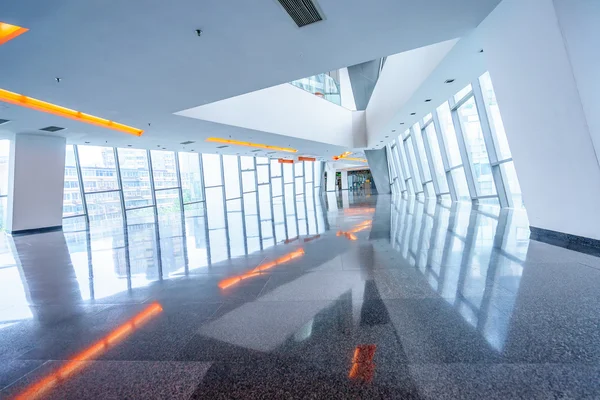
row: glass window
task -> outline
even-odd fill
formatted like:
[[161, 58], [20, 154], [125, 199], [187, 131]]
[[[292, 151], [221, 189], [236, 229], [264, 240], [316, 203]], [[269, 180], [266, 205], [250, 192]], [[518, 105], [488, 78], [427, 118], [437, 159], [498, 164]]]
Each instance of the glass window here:
[[283, 165], [283, 169], [284, 183], [292, 183], [294, 178], [293, 173], [293, 165], [288, 163], [284, 163], [286, 164], [281, 164]]
[[269, 186], [267, 185], [262, 185], [258, 187], [259, 203], [259, 209], [261, 217], [261, 220], [266, 220], [271, 219], [271, 215], [270, 200], [271, 200]]
[[295, 177], [299, 177], [303, 176], [303, 162], [296, 162], [294, 165], [294, 175]]
[[472, 87], [471, 84], [469, 84], [455, 95], [454, 96], [454, 100], [456, 103], [460, 101], [462, 99], [471, 91], [472, 91]]
[[296, 190], [296, 195], [299, 195], [304, 194], [304, 184], [303, 179], [302, 177], [299, 177], [295, 178], [295, 186], [296, 184], [295, 192]]
[[425, 135], [427, 135], [427, 141], [429, 145], [431, 155], [434, 168], [434, 173], [436, 177], [438, 184], [440, 192], [445, 193], [449, 191], [442, 159], [441, 152], [438, 142], [434, 124], [429, 124], [425, 129]]
[[321, 185], [322, 173], [322, 163], [318, 161], [314, 163], [314, 183], [315, 187], [317, 187]]
[[462, 164], [459, 148], [448, 102], [446, 102], [437, 108], [437, 112], [440, 124], [441, 132], [444, 140], [449, 161], [449, 166], [452, 167]]
[[239, 198], [241, 196], [240, 189], [240, 181], [239, 172], [238, 157], [233, 155], [223, 155], [223, 163], [225, 183], [225, 190], [227, 199]]
[[304, 172], [305, 181], [308, 182], [312, 182], [314, 181], [313, 166], [314, 163], [312, 162], [304, 162], [305, 174]]
[[178, 187], [177, 176], [176, 171], [175, 156], [174, 152], [167, 151], [151, 150], [151, 157], [155, 189]]
[[152, 205], [152, 197], [150, 181], [147, 154], [147, 150], [131, 149], [125, 149], [119, 148], [118, 153], [124, 199], [126, 208], [132, 208]]
[[208, 229], [219, 229], [225, 227], [224, 210], [224, 202], [222, 188], [220, 187], [215, 187], [211, 188], [206, 188], [206, 200], [208, 223]]
[[476, 188], [478, 196], [495, 195], [496, 191], [489, 160], [474, 98], [472, 96], [468, 101], [461, 106], [457, 111], [463, 132], [466, 144], [471, 160]]
[[404, 178], [405, 180], [410, 178], [411, 176], [411, 172], [409, 168], [408, 163], [407, 155], [406, 155], [404, 142], [400, 138], [399, 141], [400, 145], [396, 147], [400, 154], [400, 158], [402, 163], [402, 171], [405, 176]]
[[269, 182], [269, 166], [267, 165], [259, 165], [258, 167], [257, 165], [257, 170], [258, 184], [270, 183]]
[[256, 186], [255, 175], [254, 171], [243, 171], [242, 174], [242, 181], [243, 191], [244, 193], [256, 191]]
[[272, 196], [274, 197], [281, 196], [282, 194], [282, 178], [278, 177], [279, 178], [272, 178], [271, 182]]
[[159, 216], [171, 213], [178, 213], [181, 211], [180, 208], [179, 189], [170, 189], [168, 190], [164, 190], [156, 191], [156, 199], [159, 215]]
[[414, 134], [412, 135], [415, 142], [417, 146], [418, 154], [418, 160], [422, 166], [423, 176], [426, 182], [427, 181], [431, 180], [431, 175], [427, 158], [422, 137], [422, 130], [417, 122], [413, 127]]
[[[74, 149], [72, 145], [66, 145], [65, 171], [64, 184], [63, 209], [63, 217], [84, 214], [83, 204], [78, 179], [75, 160]], [[0, 169], [5, 167], [0, 163]], [[6, 164], [6, 169], [8, 166], [8, 161]], [[0, 179], [4, 179], [1, 176]]]
[[457, 195], [458, 201], [470, 201], [471, 199], [466, 180], [465, 173], [463, 167], [459, 167], [451, 171], [451, 173]]
[[409, 156], [410, 162], [410, 169], [413, 180], [414, 180], [417, 191], [421, 190], [422, 183], [420, 179], [416, 162], [416, 157], [414, 152], [414, 148], [412, 142], [412, 137], [409, 137], [405, 142], [405, 150]]
[[491, 127], [492, 133], [498, 156], [499, 161], [512, 157], [509, 147], [508, 142], [496, 98], [489, 72], [487, 72], [479, 78], [487, 112]]
[[519, 208], [524, 207], [524, 204], [521, 191], [520, 185], [517, 176], [515, 168], [513, 162], [507, 162], [500, 165], [503, 181], [508, 184], [508, 188], [511, 195], [513, 199], [513, 208]]
[[269, 159], [266, 157], [256, 157], [256, 164], [261, 165], [265, 165], [269, 164]]
[[78, 146], [80, 164], [83, 177], [84, 188], [86, 192], [90, 192], [112, 190], [119, 190], [116, 173], [116, 167], [113, 148], [108, 147], [90, 146]]
[[241, 163], [241, 167], [242, 171], [247, 170], [253, 170], [254, 168], [254, 157], [245, 156], [241, 156], [240, 159]]
[[[205, 187], [218, 186], [222, 185], [221, 176], [221, 167], [220, 156], [217, 154], [202, 154], [203, 168], [203, 173], [204, 177]], [[207, 200], [208, 198], [208, 191], [207, 193]]]
[[201, 171], [200, 169], [199, 156], [197, 153], [185, 152], [178, 153], [180, 169], [182, 193], [183, 195], [183, 202], [188, 203], [203, 200]]
[[87, 194], [86, 199], [89, 221], [110, 221], [119, 220], [122, 218], [122, 214], [120, 198], [120, 192], [115, 191], [113, 192], [108, 192], [92, 194]]
[[270, 160], [271, 172], [271, 177], [278, 177], [282, 176], [282, 164], [279, 163], [277, 159], [272, 159]]

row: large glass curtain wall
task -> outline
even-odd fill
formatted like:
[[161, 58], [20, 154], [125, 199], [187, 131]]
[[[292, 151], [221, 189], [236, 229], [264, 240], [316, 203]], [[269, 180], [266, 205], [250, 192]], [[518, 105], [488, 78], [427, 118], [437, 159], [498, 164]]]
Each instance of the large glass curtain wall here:
[[438, 197], [448, 196], [454, 201], [470, 200], [479, 202], [497, 204], [503, 207], [522, 207], [523, 203], [520, 188], [493, 87], [490, 75], [487, 71], [477, 81], [473, 82], [400, 135], [386, 147], [389, 163], [391, 187], [394, 193], [411, 196]]
[[[189, 217], [206, 218], [206, 235], [210, 243], [212, 262], [252, 252], [301, 235], [315, 234], [324, 228], [315, 216], [321, 207], [319, 196], [322, 171], [321, 163], [305, 162], [282, 164], [268, 158], [196, 153], [69, 145], [66, 152], [63, 217], [74, 220], [83, 218], [89, 222], [129, 226], [164, 219], [174, 220], [174, 213]], [[181, 225], [185, 225], [185, 218], [181, 218]]]

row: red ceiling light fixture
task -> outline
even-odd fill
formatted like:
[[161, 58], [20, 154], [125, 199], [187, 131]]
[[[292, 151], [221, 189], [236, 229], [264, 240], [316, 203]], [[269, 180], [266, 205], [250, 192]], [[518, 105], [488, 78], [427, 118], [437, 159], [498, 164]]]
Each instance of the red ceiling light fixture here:
[[313, 157], [299, 156], [298, 159], [298, 161], [302, 161], [315, 162], [316, 160], [317, 159]]
[[294, 162], [294, 160], [290, 159], [280, 159], [282, 158], [278, 159], [278, 163], [283, 164], [293, 164]]

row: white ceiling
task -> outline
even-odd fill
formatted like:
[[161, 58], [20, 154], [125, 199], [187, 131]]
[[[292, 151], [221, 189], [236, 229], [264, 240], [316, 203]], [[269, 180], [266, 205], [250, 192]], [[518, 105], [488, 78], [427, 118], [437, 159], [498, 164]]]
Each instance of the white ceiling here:
[[[13, 106], [0, 103], [0, 118], [13, 120], [8, 124], [0, 126], [0, 135], [33, 131], [51, 124], [66, 127], [63, 133], [70, 142], [153, 148], [181, 149], [180, 141], [197, 141], [186, 150], [215, 151], [215, 146], [203, 142], [207, 136], [229, 137], [230, 128], [224, 125], [172, 115], [176, 111], [186, 109], [287, 82], [291, 80], [405, 51], [467, 34], [496, 6], [499, 0], [370, 0], [319, 0], [326, 20], [303, 28], [298, 28], [275, 0], [178, 0], [170, 2], [162, 0], [59, 0], [51, 1], [21, 0], [3, 6], [0, 20], [28, 28], [28, 32], [0, 47], [0, 88], [20, 93], [144, 129], [146, 133], [140, 138]], [[326, 156], [343, 152], [344, 148], [247, 129], [236, 129], [234, 139], [295, 147], [302, 153]], [[204, 30], [201, 38], [194, 33], [196, 28]]]

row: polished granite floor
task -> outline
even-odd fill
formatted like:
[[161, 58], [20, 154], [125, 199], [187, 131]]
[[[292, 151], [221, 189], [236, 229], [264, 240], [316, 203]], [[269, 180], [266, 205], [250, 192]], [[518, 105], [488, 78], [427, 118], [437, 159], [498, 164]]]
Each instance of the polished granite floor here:
[[99, 399], [103, 398], [260, 399], [501, 399], [600, 398], [600, 259], [531, 240], [525, 211], [372, 195], [330, 194], [322, 199], [301, 199], [292, 206], [274, 202], [268, 215], [234, 210], [221, 220], [198, 209], [179, 214], [140, 215], [124, 221], [94, 221], [88, 228], [82, 222], [65, 220], [65, 232], [0, 238], [0, 398]]

